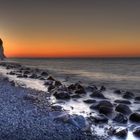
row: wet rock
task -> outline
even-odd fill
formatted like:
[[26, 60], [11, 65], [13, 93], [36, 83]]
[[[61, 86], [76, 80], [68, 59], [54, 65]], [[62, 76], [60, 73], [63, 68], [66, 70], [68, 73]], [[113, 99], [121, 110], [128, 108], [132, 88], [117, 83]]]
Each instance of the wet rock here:
[[23, 78], [27, 78], [29, 77], [25, 74], [24, 73]]
[[117, 103], [126, 104], [130, 105], [132, 103], [130, 101], [126, 100], [116, 100], [113, 102]]
[[96, 123], [96, 124], [101, 123], [107, 123], [108, 121], [108, 119], [105, 115], [101, 114], [100, 115], [96, 115], [92, 116], [89, 117], [90, 121]]
[[106, 87], [105, 86], [101, 86], [100, 91], [105, 91], [106, 89]]
[[121, 138], [125, 138], [126, 137], [128, 133], [128, 129], [126, 128], [117, 128], [114, 133], [115, 136]]
[[25, 76], [26, 75], [30, 74], [30, 71], [26, 71], [28, 70], [24, 71]]
[[91, 86], [86, 87], [86, 90], [90, 92], [92, 92], [98, 89], [95, 85], [91, 85]]
[[125, 92], [123, 96], [123, 98], [130, 99], [134, 98], [134, 94], [131, 92]]
[[101, 114], [108, 115], [112, 113], [113, 113], [113, 108], [112, 107], [104, 106], [100, 106], [99, 111]]
[[86, 103], [89, 104], [96, 103], [96, 100], [91, 99], [87, 99], [87, 100], [82, 101]]
[[120, 90], [115, 90], [114, 93], [117, 94], [122, 94], [122, 91]]
[[7, 74], [11, 75], [15, 75], [15, 72], [12, 72], [12, 71]]
[[140, 138], [140, 127], [136, 127], [135, 129], [134, 127], [133, 134], [134, 136], [135, 134], [135, 136]]
[[61, 86], [63, 84], [59, 81], [55, 81], [54, 85], [57, 86]]
[[81, 98], [81, 96], [77, 94], [73, 95], [71, 95], [71, 98]]
[[72, 91], [72, 90], [76, 90], [76, 86], [73, 84], [72, 84], [68, 86], [68, 89]]
[[41, 73], [41, 76], [48, 76], [48, 73], [44, 71]]
[[52, 80], [48, 80], [44, 82], [45, 87], [46, 86], [53, 85], [53, 81]]
[[123, 114], [128, 115], [132, 113], [131, 109], [126, 105], [124, 104], [120, 104], [118, 105], [117, 105], [115, 110], [118, 112], [122, 113]]
[[70, 99], [70, 93], [66, 91], [60, 91], [56, 92], [53, 94], [56, 98], [57, 99]]
[[55, 111], [62, 111], [63, 109], [63, 107], [59, 105], [54, 105], [50, 107]]
[[54, 89], [55, 89], [55, 86], [51, 85], [49, 85], [48, 89], [48, 93], [49, 92]]
[[135, 98], [136, 101], [140, 101], [140, 96], [138, 96], [136, 97]]
[[46, 79], [49, 80], [55, 81], [55, 79], [51, 76], [50, 76]]
[[116, 113], [118, 114], [114, 117], [113, 121], [119, 123], [126, 124], [128, 120], [128, 118], [124, 115], [121, 113]]
[[95, 103], [89, 107], [92, 109], [98, 109], [99, 111], [100, 107], [104, 106], [105, 107], [113, 107], [112, 103], [111, 102], [106, 100], [103, 100], [97, 103]]
[[39, 77], [35, 74], [31, 74], [33, 75], [29, 76], [29, 78], [36, 79]]
[[105, 99], [105, 96], [100, 92], [102, 91], [97, 90], [93, 92], [90, 96], [90, 97], [94, 98]]
[[78, 89], [74, 92], [77, 94], [86, 94], [86, 91], [83, 89]]
[[129, 120], [132, 122], [136, 123], [140, 123], [140, 113], [134, 113], [130, 115]]

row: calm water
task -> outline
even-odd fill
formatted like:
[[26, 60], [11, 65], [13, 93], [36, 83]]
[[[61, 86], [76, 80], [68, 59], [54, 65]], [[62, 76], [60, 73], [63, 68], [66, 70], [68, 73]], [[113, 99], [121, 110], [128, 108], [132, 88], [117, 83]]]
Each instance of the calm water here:
[[70, 79], [68, 80], [75, 81], [81, 81], [87, 83], [91, 83], [99, 85], [105, 85], [110, 88], [118, 88], [123, 89], [136, 90], [138, 93], [140, 90], [140, 58], [130, 58], [120, 59], [122, 58], [113, 59], [109, 58], [111, 59], [8, 59], [11, 61], [19, 62], [19, 63], [33, 67], [35, 67], [49, 70], [53, 75], [60, 77], [66, 77]]

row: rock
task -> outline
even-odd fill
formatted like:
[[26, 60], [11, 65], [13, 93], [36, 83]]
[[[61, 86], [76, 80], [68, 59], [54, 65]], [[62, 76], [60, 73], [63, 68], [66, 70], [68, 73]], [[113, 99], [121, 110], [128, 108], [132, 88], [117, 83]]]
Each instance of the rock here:
[[91, 99], [87, 99], [87, 100], [82, 101], [86, 103], [89, 104], [96, 103], [96, 100]]
[[44, 82], [45, 87], [46, 86], [53, 85], [53, 81], [52, 80], [48, 80]]
[[126, 104], [130, 105], [132, 103], [130, 101], [126, 100], [116, 100], [113, 102], [117, 103]]
[[100, 107], [104, 106], [105, 107], [113, 107], [112, 103], [110, 103], [110, 102], [106, 100], [103, 100], [90, 106], [91, 109], [98, 109], [99, 111]]
[[105, 86], [101, 86], [100, 91], [105, 91], [106, 89], [106, 87]]
[[128, 129], [126, 128], [117, 128], [114, 133], [114, 135], [120, 138], [125, 138], [126, 137], [128, 133]]
[[76, 90], [76, 88], [74, 84], [72, 84], [68, 86], [68, 89], [72, 91], [72, 90]]
[[54, 105], [50, 107], [55, 111], [62, 111], [63, 109], [63, 107], [59, 105]]
[[16, 85], [14, 81], [10, 81], [11, 86], [15, 86]]
[[30, 101], [34, 103], [35, 102], [39, 102], [39, 99], [36, 97], [32, 95], [26, 95], [22, 98], [25, 100]]
[[28, 70], [24, 71], [24, 73], [25, 75], [30, 74], [30, 71], [26, 71]]
[[41, 76], [48, 76], [48, 73], [44, 71], [41, 73]]
[[24, 73], [23, 78], [27, 78], [29, 77], [25, 74]]
[[116, 113], [118, 114], [114, 117], [113, 121], [119, 123], [126, 124], [128, 120], [126, 116], [121, 113]]
[[121, 94], [123, 92], [120, 90], [115, 90], [114, 93], [117, 94]]
[[31, 74], [33, 75], [29, 76], [29, 78], [37, 79], [39, 77], [35, 74]]
[[51, 85], [49, 85], [48, 89], [48, 93], [49, 92], [54, 89], [55, 89], [55, 86]]
[[135, 136], [140, 138], [140, 127], [136, 127], [135, 129], [134, 127], [133, 134], [134, 136], [135, 134]]
[[136, 97], [135, 98], [136, 101], [140, 101], [140, 96], [138, 96]]
[[96, 123], [96, 124], [101, 123], [107, 123], [108, 121], [108, 119], [105, 115], [101, 114], [100, 115], [96, 115], [92, 116], [89, 117], [90, 121]]
[[49, 80], [55, 81], [55, 79], [51, 76], [50, 76], [46, 79]]
[[60, 91], [56, 92], [53, 94], [56, 98], [57, 99], [70, 99], [70, 93], [66, 91]]
[[134, 94], [131, 92], [125, 92], [123, 96], [123, 98], [130, 99], [134, 98]]
[[105, 106], [101, 106], [99, 109], [99, 111], [101, 114], [108, 115], [112, 113], [113, 112], [113, 108], [111, 107]]
[[105, 96], [100, 92], [102, 91], [97, 90], [93, 92], [90, 96], [90, 97], [94, 98], [105, 99]]
[[91, 85], [91, 86], [86, 87], [86, 90], [90, 92], [92, 92], [98, 89], [95, 85]]
[[4, 52], [3, 42], [1, 38], [0, 41], [0, 58], [2, 61], [5, 57]]
[[128, 115], [132, 113], [131, 109], [126, 105], [124, 104], [120, 104], [118, 105], [117, 105], [115, 110], [118, 112], [122, 113], [123, 114]]
[[15, 73], [11, 71], [12, 72], [7, 73], [10, 75], [15, 75]]
[[76, 95], [72, 95], [71, 98], [81, 98], [81, 96], [77, 94]]
[[77, 89], [75, 92], [75, 94], [86, 94], [86, 91], [83, 89]]
[[63, 84], [59, 81], [55, 81], [54, 85], [57, 86], [61, 86]]
[[136, 123], [140, 123], [140, 113], [134, 113], [130, 115], [129, 120], [132, 122]]

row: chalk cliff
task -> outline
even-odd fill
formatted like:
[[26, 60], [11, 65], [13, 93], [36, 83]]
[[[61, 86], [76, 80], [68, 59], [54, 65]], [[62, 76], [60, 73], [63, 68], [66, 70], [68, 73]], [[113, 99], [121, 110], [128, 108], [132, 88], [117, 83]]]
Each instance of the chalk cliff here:
[[3, 42], [1, 38], [0, 41], [0, 60], [3, 60], [5, 58], [4, 51]]

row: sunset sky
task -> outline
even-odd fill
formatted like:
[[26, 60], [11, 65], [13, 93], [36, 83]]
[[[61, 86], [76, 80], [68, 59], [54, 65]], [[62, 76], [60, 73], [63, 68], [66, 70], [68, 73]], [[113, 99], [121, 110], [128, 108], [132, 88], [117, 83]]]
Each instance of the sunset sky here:
[[0, 38], [2, 38], [4, 42], [5, 53], [7, 57], [117, 57], [140, 56], [140, 0], [0, 0]]

